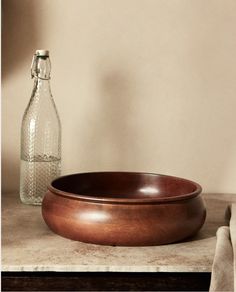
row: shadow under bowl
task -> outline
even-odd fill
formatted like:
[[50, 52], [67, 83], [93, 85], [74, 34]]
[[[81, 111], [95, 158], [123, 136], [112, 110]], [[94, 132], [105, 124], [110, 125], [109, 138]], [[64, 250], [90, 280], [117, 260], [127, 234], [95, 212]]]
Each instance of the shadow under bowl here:
[[192, 181], [172, 176], [148, 173], [124, 172], [91, 172], [74, 174], [60, 177], [53, 181], [44, 197], [42, 205], [42, 215], [46, 223], [53, 232], [69, 239], [95, 244], [125, 246], [146, 246], [173, 243], [184, 239], [195, 234], [203, 225], [206, 215], [206, 210], [200, 194], [202, 190], [200, 185]]

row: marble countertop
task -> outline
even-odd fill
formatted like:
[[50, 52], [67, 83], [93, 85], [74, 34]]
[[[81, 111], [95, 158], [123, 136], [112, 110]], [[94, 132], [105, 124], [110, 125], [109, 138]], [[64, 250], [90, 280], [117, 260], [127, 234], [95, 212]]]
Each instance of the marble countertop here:
[[51, 232], [42, 219], [40, 206], [30, 206], [21, 204], [19, 198], [19, 194], [2, 194], [2, 271], [45, 271], [102, 272], [110, 271], [115, 272], [210, 272], [214, 256], [216, 240], [215, 234], [218, 227], [225, 224], [224, 217], [224, 213], [227, 205], [232, 201], [236, 202], [236, 195], [232, 194], [203, 194], [207, 208], [207, 219], [203, 227], [197, 235], [189, 240], [179, 243], [160, 246], [148, 247], [122, 247], [102, 246], [72, 241], [61, 237]]

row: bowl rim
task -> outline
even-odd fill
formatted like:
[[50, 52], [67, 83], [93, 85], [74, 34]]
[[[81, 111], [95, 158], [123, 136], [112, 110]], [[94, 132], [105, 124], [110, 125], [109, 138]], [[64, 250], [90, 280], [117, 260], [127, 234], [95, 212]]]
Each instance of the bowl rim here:
[[[139, 172], [117, 171], [99, 171], [95, 172], [87, 172], [75, 173], [67, 175], [61, 176], [53, 180], [48, 186], [48, 190], [57, 195], [78, 200], [101, 203], [126, 204], [139, 204], [152, 203], [156, 204], [190, 199], [200, 195], [202, 191], [202, 187], [197, 183], [191, 180], [175, 176], [154, 173], [144, 172]], [[56, 188], [52, 186], [54, 182], [62, 178], [74, 176], [78, 175], [95, 174], [103, 174], [101, 173], [108, 174], [106, 173], [119, 174], [128, 174], [143, 175], [162, 176], [176, 179], [180, 181], [188, 182], [195, 186], [196, 189], [193, 192], [181, 195], [174, 196], [170, 197], [165, 197], [157, 198], [159, 197], [139, 198], [121, 198], [96, 196], [92, 196], [72, 193], [63, 191]]]

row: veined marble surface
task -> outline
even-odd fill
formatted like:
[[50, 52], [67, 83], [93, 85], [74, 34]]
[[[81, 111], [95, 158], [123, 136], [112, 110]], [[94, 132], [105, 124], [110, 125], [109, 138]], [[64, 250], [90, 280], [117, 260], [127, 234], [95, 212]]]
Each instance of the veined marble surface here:
[[44, 221], [41, 215], [41, 207], [24, 205], [20, 203], [19, 194], [2, 194], [2, 271], [72, 271], [85, 272], [89, 271], [140, 272], [210, 272], [214, 256], [216, 240], [215, 234], [218, 227], [226, 224], [224, 217], [226, 206], [232, 201], [236, 202], [236, 195], [232, 194], [203, 194], [207, 208], [207, 219], [203, 227], [197, 235], [189, 240], [179, 243], [160, 246], [148, 247], [122, 247], [104, 246], [82, 243], [63, 238], [50, 231]]

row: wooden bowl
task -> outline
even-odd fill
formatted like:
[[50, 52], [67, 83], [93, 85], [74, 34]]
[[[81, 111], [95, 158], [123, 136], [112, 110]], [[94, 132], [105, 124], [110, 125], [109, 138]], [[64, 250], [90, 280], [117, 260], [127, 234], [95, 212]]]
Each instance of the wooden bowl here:
[[93, 173], [80, 173], [61, 177], [53, 181], [49, 187], [42, 204], [42, 214], [45, 221], [51, 230], [60, 235], [70, 239], [94, 244], [128, 246], [144, 246], [166, 244], [182, 240], [196, 233], [202, 226], [205, 220], [206, 212], [203, 201], [200, 195], [201, 187], [196, 183], [185, 179], [164, 175], [144, 173], [120, 172], [97, 172]]

